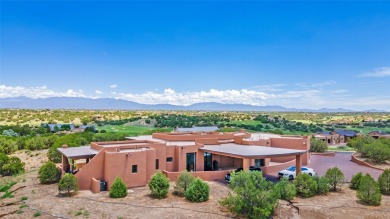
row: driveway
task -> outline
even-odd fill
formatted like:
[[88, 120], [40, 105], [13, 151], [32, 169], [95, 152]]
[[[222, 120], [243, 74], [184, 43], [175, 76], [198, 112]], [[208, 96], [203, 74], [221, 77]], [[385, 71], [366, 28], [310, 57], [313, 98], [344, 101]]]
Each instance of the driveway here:
[[375, 169], [360, 165], [351, 161], [352, 152], [336, 152], [336, 156], [332, 157], [315, 155], [311, 155], [311, 163], [307, 166], [314, 169], [319, 176], [324, 176], [328, 168], [332, 168], [336, 166], [340, 168], [340, 169], [344, 174], [346, 178], [346, 181], [350, 181], [353, 175], [358, 174], [356, 173], [361, 172], [364, 174], [369, 173], [376, 180], [383, 171]]

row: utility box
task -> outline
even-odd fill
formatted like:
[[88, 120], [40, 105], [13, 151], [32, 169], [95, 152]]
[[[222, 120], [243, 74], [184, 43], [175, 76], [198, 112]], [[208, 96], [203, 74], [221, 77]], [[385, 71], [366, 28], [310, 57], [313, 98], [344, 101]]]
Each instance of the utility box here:
[[101, 180], [100, 183], [100, 191], [106, 191], [107, 189], [107, 182], [103, 180]]

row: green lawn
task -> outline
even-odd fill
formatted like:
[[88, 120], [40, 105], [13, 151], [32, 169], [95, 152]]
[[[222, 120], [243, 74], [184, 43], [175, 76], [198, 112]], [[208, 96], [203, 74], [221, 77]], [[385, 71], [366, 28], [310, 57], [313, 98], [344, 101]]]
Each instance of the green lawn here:
[[108, 132], [124, 133], [130, 136], [145, 135], [151, 134], [154, 132], [168, 132], [173, 130], [169, 128], [155, 128], [140, 126], [119, 125], [106, 125], [104, 126], [98, 127], [98, 130], [105, 130]]
[[328, 147], [328, 151], [356, 151], [355, 149], [347, 146], [340, 146], [336, 147]]

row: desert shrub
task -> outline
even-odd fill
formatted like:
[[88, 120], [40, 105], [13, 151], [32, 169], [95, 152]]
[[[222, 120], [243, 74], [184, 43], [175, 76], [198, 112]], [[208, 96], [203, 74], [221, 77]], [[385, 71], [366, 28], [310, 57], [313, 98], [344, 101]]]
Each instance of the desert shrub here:
[[263, 176], [261, 172], [256, 171], [250, 172], [248, 171], [232, 172], [230, 186], [234, 193], [229, 193], [227, 197], [219, 201], [221, 205], [227, 207], [230, 211], [234, 213], [238, 216], [242, 216], [252, 218], [258, 218], [262, 219], [269, 218], [273, 213], [278, 201], [279, 192], [274, 189], [272, 182], [267, 182]]
[[53, 146], [51, 146], [47, 154], [49, 160], [55, 163], [59, 163], [63, 160], [62, 159], [61, 153], [57, 151], [57, 147]]
[[7, 136], [14, 137], [18, 137], [20, 136], [19, 133], [18, 133], [11, 129], [7, 129], [9, 130], [4, 130], [2, 133], [2, 135]]
[[24, 168], [25, 164], [17, 157], [10, 157], [7, 163], [2, 166], [2, 174], [5, 175], [9, 176], [10, 175], [15, 175], [23, 173], [25, 171]]
[[356, 190], [359, 188], [360, 183], [361, 179], [363, 176], [364, 175], [360, 172], [356, 174], [352, 177], [351, 182], [350, 188]]
[[2, 138], [4, 137], [0, 138], [0, 153], [10, 154], [18, 150], [18, 146], [16, 141], [13, 140], [13, 138]]
[[332, 187], [333, 191], [336, 191], [338, 187], [339, 187], [345, 182], [345, 178], [343, 173], [342, 172], [338, 167], [336, 167], [328, 169], [326, 173], [325, 174], [325, 179], [326, 177], [329, 182], [329, 185]]
[[192, 174], [187, 171], [183, 171], [179, 176], [177, 180], [176, 181], [174, 188], [174, 193], [175, 195], [184, 196], [184, 194], [191, 183], [192, 182], [193, 182], [195, 178], [192, 175]]
[[376, 163], [382, 163], [385, 161], [390, 159], [390, 147], [382, 142], [378, 140], [377, 140], [369, 144], [364, 144], [361, 150], [361, 155], [364, 157], [368, 158], [371, 162]]
[[209, 185], [205, 182], [199, 178], [197, 178], [191, 182], [188, 188], [185, 192], [184, 194], [186, 198], [187, 199], [193, 202], [203, 202], [208, 200], [209, 196]]
[[390, 195], [390, 169], [386, 169], [379, 177], [378, 180], [378, 184], [381, 192], [385, 195]]
[[369, 144], [375, 141], [375, 139], [373, 137], [369, 136], [361, 136], [363, 137], [359, 137], [351, 139], [348, 141], [347, 146], [354, 148], [358, 150], [358, 152], [361, 152], [363, 145], [368, 144]]
[[325, 177], [321, 177], [315, 176], [314, 178], [317, 183], [317, 189], [316, 194], [327, 194], [329, 191], [329, 182], [327, 178]]
[[276, 183], [274, 188], [279, 194], [279, 198], [285, 200], [291, 200], [295, 197], [297, 193], [294, 184], [290, 183], [288, 179], [284, 178], [283, 178], [277, 183]]
[[2, 167], [9, 162], [9, 158], [6, 154], [2, 153], [0, 153], [0, 174], [3, 174]]
[[70, 196], [73, 194], [77, 193], [78, 189], [78, 183], [77, 179], [74, 175], [70, 173], [66, 173], [59, 182], [58, 187], [60, 193], [64, 192], [66, 194], [64, 195]]
[[113, 183], [109, 192], [109, 196], [112, 198], [122, 198], [127, 196], [127, 188], [126, 184], [125, 184], [120, 176], [116, 177]]
[[366, 175], [362, 177], [360, 183], [359, 188], [357, 192], [357, 196], [360, 200], [369, 205], [379, 206], [381, 202], [382, 195], [380, 191], [379, 187], [377, 183], [369, 174], [366, 174]]
[[321, 140], [316, 139], [312, 138], [310, 142], [310, 152], [315, 152], [322, 153], [326, 151], [327, 151], [328, 145], [327, 147], [327, 143]]
[[148, 184], [148, 186], [151, 191], [152, 196], [156, 198], [161, 199], [167, 197], [168, 192], [170, 184], [169, 185], [169, 180], [161, 171], [157, 171], [152, 177]]
[[317, 183], [315, 179], [309, 175], [307, 174], [299, 174], [294, 181], [294, 184], [296, 188], [297, 192], [297, 194], [303, 197], [310, 197], [314, 196], [317, 192]]
[[26, 149], [33, 150], [39, 150], [48, 148], [46, 144], [45, 139], [42, 137], [39, 136], [32, 138], [26, 141]]
[[38, 176], [41, 184], [47, 184], [59, 182], [61, 174], [60, 172], [54, 163], [50, 161], [47, 162], [41, 166], [38, 172]]

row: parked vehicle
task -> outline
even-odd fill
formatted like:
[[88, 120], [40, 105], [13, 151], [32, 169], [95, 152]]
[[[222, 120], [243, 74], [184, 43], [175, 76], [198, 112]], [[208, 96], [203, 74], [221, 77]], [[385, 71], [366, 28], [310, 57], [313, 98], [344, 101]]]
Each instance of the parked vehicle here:
[[[229, 183], [230, 181], [230, 177], [232, 172], [238, 172], [243, 171], [243, 168], [239, 168], [235, 170], [233, 170], [230, 174], [229, 172], [226, 176], [225, 174], [225, 181]], [[261, 172], [261, 168], [252, 166], [250, 166], [249, 170], [252, 171], [257, 171]]]
[[[281, 177], [287, 178], [291, 180], [295, 179], [296, 177], [296, 166], [291, 166], [286, 169], [278, 172], [278, 174], [279, 178], [283, 178]], [[310, 176], [314, 176], [316, 175], [315, 171], [311, 168], [309, 168], [304, 166], [301, 168], [301, 172], [305, 174], [309, 174]]]

